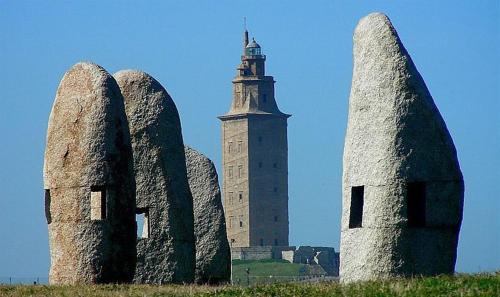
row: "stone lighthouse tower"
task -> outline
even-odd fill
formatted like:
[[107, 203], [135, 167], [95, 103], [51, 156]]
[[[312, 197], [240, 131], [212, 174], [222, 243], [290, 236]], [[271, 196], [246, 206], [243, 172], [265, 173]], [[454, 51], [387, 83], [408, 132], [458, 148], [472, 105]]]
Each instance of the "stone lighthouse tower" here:
[[265, 246], [288, 246], [288, 202], [287, 119], [290, 115], [282, 113], [275, 102], [273, 76], [265, 76], [265, 64], [266, 56], [262, 54], [261, 48], [254, 39], [249, 43], [247, 30], [244, 35], [242, 62], [237, 69], [237, 74], [233, 81], [233, 99], [229, 112], [219, 117], [222, 122], [223, 180], [224, 209], [226, 217], [228, 241], [232, 247]]

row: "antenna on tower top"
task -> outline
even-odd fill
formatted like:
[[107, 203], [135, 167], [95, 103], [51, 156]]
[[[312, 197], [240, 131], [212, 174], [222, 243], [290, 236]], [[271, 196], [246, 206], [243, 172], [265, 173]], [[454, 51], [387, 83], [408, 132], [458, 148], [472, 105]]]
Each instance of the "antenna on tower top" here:
[[249, 42], [248, 33], [246, 26], [246, 17], [244, 17], [244, 28], [243, 45], [243, 53], [245, 56], [245, 49]]

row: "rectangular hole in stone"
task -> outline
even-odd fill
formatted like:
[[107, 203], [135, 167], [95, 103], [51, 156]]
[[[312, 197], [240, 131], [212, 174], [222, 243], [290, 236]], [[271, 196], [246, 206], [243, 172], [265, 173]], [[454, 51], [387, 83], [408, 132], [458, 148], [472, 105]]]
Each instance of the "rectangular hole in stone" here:
[[364, 186], [357, 186], [351, 188], [351, 200], [350, 211], [349, 224], [349, 228], [358, 228], [362, 227], [363, 206], [364, 202]]
[[95, 186], [91, 187], [91, 197], [90, 201], [91, 207], [91, 220], [105, 220], [107, 215], [107, 205], [106, 192], [104, 187], [102, 186]]
[[51, 222], [51, 213], [50, 208], [51, 202], [50, 189], [45, 189], [45, 213], [47, 224], [50, 224]]
[[149, 212], [149, 208], [137, 208], [136, 218], [137, 230], [137, 238], [149, 238], [150, 234], [150, 223]]
[[407, 186], [407, 210], [408, 226], [417, 228], [420, 227], [425, 227], [426, 191], [425, 182], [410, 182]]

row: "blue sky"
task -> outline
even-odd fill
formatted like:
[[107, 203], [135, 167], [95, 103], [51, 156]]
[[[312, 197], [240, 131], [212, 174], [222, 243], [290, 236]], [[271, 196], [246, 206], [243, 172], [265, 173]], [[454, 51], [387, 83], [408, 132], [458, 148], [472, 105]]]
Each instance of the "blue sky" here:
[[282, 111], [293, 114], [289, 121], [290, 243], [296, 245], [323, 245], [339, 247], [342, 154], [352, 70], [352, 34], [358, 20], [370, 12], [381, 11], [389, 16], [423, 77], [454, 138], [466, 186], [464, 218], [460, 237], [457, 270], [463, 272], [500, 270], [500, 221], [499, 217], [500, 169], [500, 78], [499, 69], [500, 9], [498, 1], [220, 1], [0, 1], [0, 224], [0, 277], [17, 276], [47, 276], [49, 264], [48, 241], [43, 206], [42, 166], [48, 117], [58, 84], [65, 71], [78, 61], [93, 61], [111, 72], [131, 68], [144, 70], [159, 80], [172, 96], [180, 112], [185, 142], [209, 156], [221, 167], [220, 123], [216, 117], [229, 110], [231, 98], [231, 80], [235, 74], [241, 50], [242, 20], [246, 15], [250, 33], [261, 45], [267, 57], [267, 74], [275, 76], [277, 101]]

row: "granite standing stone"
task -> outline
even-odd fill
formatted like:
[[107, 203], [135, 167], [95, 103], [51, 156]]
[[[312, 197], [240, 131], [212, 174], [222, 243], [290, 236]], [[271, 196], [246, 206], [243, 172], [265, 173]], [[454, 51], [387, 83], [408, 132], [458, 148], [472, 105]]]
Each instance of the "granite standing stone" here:
[[202, 154], [193, 149], [186, 146], [185, 151], [189, 184], [193, 196], [194, 216], [194, 225], [196, 241], [196, 271], [195, 278], [197, 283], [219, 284], [229, 282], [231, 274], [231, 258], [229, 244], [227, 239], [226, 226], [219, 185], [217, 171], [212, 161]]
[[187, 177], [184, 149], [180, 120], [175, 104], [165, 89], [153, 78], [144, 72], [128, 70], [114, 74], [125, 100], [125, 107], [131, 133], [134, 161], [134, 167], [136, 184], [137, 212], [144, 216], [144, 223], [137, 244], [137, 265], [134, 279], [135, 283], [190, 283], [194, 282], [195, 264], [195, 244], [193, 224], [193, 203]]
[[45, 211], [48, 224], [51, 261], [49, 280], [50, 284], [59, 284], [129, 282], [133, 278], [136, 257], [134, 212], [135, 214], [135, 186], [133, 178], [132, 155], [129, 132], [121, 93], [113, 77], [98, 65], [87, 63], [77, 63], [65, 74], [59, 86], [49, 119], [44, 165]]
[[348, 125], [345, 140], [343, 163], [343, 210], [342, 215], [340, 276], [343, 282], [348, 282], [400, 276], [450, 274], [454, 272], [457, 244], [462, 217], [464, 184], [453, 142], [444, 122], [425, 84], [388, 18], [381, 13], [373, 13], [361, 19], [354, 32], [354, 65], [349, 107]]

